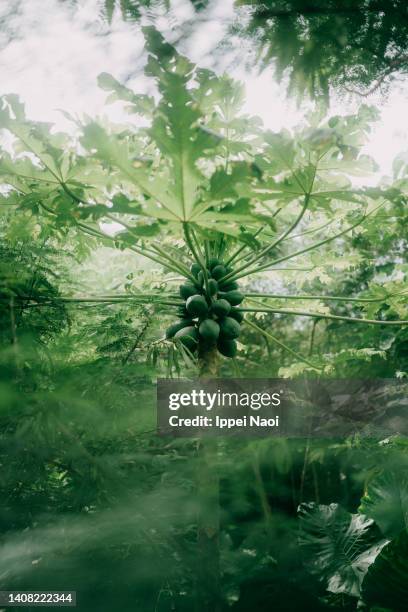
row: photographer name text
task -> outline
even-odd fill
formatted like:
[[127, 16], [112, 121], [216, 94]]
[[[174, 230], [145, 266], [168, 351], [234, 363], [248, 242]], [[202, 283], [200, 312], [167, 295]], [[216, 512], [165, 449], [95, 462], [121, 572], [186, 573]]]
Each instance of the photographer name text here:
[[270, 428], [275, 427], [279, 427], [279, 415], [268, 418], [264, 418], [257, 415], [244, 416], [239, 418], [214, 416], [215, 418], [201, 415], [189, 418], [187, 417], [180, 417], [177, 415], [173, 415], [169, 417], [169, 424], [171, 427], [192, 428], [204, 429], [207, 428], [228, 429], [254, 427], [265, 427]]

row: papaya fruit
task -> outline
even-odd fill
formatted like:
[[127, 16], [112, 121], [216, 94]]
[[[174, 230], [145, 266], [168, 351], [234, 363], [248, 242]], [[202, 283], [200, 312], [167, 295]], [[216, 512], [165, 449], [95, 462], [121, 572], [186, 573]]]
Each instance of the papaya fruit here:
[[211, 270], [215, 267], [221, 263], [220, 260], [214, 257], [212, 258], [210, 258], [208, 262], [208, 268]]
[[227, 283], [222, 283], [220, 286], [220, 288], [223, 292], [227, 292], [232, 291], [238, 289], [239, 286], [237, 282], [233, 281], [234, 282], [228, 282], [227, 280]]
[[212, 314], [213, 314], [220, 318], [227, 316], [231, 309], [231, 305], [230, 304], [227, 300], [223, 299], [217, 299], [211, 306], [211, 310]]
[[188, 326], [180, 330], [174, 335], [174, 339], [178, 340], [188, 349], [192, 352], [197, 348], [198, 344], [199, 336], [196, 327], [192, 326]]
[[205, 317], [208, 312], [208, 307], [207, 302], [204, 296], [196, 294], [189, 297], [186, 303], [186, 308], [189, 314], [193, 317]]
[[229, 317], [231, 317], [235, 319], [238, 323], [241, 323], [243, 321], [244, 317], [243, 313], [236, 308], [232, 307], [229, 313]]
[[222, 293], [222, 297], [226, 299], [232, 306], [236, 306], [240, 304], [243, 300], [245, 296], [239, 291], [238, 290], [234, 290], [223, 293], [225, 292]]
[[216, 280], [211, 278], [208, 281], [208, 291], [210, 296], [212, 296], [216, 294], [218, 290], [218, 284]]
[[216, 280], [220, 279], [227, 274], [226, 268], [221, 264], [220, 264], [211, 269], [211, 273], [212, 277]]
[[168, 327], [165, 334], [167, 339], [173, 338], [176, 333], [182, 329], [186, 327], [191, 326], [193, 322], [192, 321], [191, 319], [183, 319], [173, 324]]
[[197, 288], [191, 283], [185, 283], [181, 285], [180, 284], [179, 292], [181, 297], [185, 300], [186, 300], [191, 296], [196, 294], [197, 292]]
[[235, 357], [237, 353], [237, 344], [235, 340], [231, 339], [220, 338], [217, 343], [217, 347], [220, 353], [225, 356], [231, 358]]
[[202, 321], [199, 327], [199, 333], [201, 337], [205, 340], [210, 342], [214, 342], [217, 340], [220, 333], [220, 327], [218, 323], [212, 319], [206, 319]]
[[197, 276], [197, 283], [200, 288], [203, 287], [204, 283], [204, 274], [202, 270], [200, 270]]
[[240, 325], [235, 319], [228, 316], [220, 321], [220, 334], [223, 338], [232, 339], [237, 338], [240, 334]]
[[190, 268], [190, 270], [194, 277], [197, 278], [199, 273], [201, 270], [201, 268], [199, 264], [197, 263], [193, 263]]

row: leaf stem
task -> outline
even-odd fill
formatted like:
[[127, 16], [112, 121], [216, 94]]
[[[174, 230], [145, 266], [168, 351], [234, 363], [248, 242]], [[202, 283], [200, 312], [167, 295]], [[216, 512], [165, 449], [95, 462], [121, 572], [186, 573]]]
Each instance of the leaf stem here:
[[254, 298], [283, 299], [308, 300], [337, 301], [350, 302], [372, 303], [385, 301], [387, 298], [402, 294], [405, 292], [401, 292], [393, 294], [388, 294], [378, 298], [368, 298], [350, 297], [336, 296], [314, 295], [286, 295], [280, 294], [258, 293], [253, 293], [249, 292], [245, 293], [245, 297]]
[[304, 316], [322, 319], [326, 319], [347, 321], [355, 323], [382, 325], [394, 325], [399, 326], [408, 325], [408, 320], [386, 321], [352, 317], [336, 315], [305, 311], [301, 311], [285, 309], [263, 307], [261, 308], [240, 308], [239, 310], [243, 312], [258, 312], [282, 314], [286, 314], [296, 316]]
[[[245, 243], [238, 249], [233, 254], [225, 263], [226, 266], [229, 266], [239, 255], [244, 249], [248, 248], [248, 244]], [[264, 230], [265, 226], [262, 226], [254, 233], [252, 237], [255, 238]]]
[[274, 342], [279, 346], [301, 361], [307, 364], [313, 368], [317, 370], [323, 370], [322, 366], [318, 366], [310, 361], [305, 357], [295, 351], [279, 340], [274, 336], [257, 325], [248, 319], [244, 319], [245, 323], [266, 337]]
[[[207, 294], [209, 295], [208, 284], [208, 276], [207, 271], [204, 260], [202, 257], [200, 252], [197, 252], [188, 225], [185, 221], [183, 224], [183, 229], [185, 237], [186, 242], [193, 256], [200, 267], [203, 273], [204, 281], [206, 289]], [[194, 234], [193, 235], [195, 240], [197, 240]]]
[[300, 250], [282, 257], [266, 264], [248, 270], [243, 274], [231, 274], [232, 280], [236, 280], [245, 276], [265, 270], [273, 266], [313, 250], [340, 237], [351, 231], [362, 223], [367, 217], [380, 208], [383, 203], [382, 203], [370, 212], [362, 216], [358, 221], [335, 235], [322, 240]]
[[191, 228], [191, 233], [193, 240], [195, 243], [197, 250], [197, 252], [200, 258], [200, 266], [201, 264], [204, 279], [204, 283], [207, 294], [209, 296], [208, 272], [206, 265], [206, 259], [205, 254], [202, 253], [201, 250], [198, 240], [193, 228]]
[[295, 220], [274, 242], [263, 249], [254, 257], [239, 268], [223, 277], [219, 282], [225, 282], [229, 280], [234, 280], [251, 273], [241, 274], [240, 273], [248, 269], [250, 266], [258, 261], [279, 245], [298, 225], [303, 217], [308, 207], [310, 200], [310, 193], [305, 194], [303, 205], [299, 214]]

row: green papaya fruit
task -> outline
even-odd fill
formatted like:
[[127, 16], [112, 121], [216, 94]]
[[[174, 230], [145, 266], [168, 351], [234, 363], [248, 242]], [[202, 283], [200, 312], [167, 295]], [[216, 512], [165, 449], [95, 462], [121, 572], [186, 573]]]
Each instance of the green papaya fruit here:
[[197, 288], [191, 283], [185, 283], [181, 285], [180, 284], [179, 292], [181, 297], [185, 300], [186, 300], [191, 296], [196, 294], [197, 292]]
[[232, 291], [238, 289], [239, 286], [237, 282], [233, 281], [234, 282], [229, 282], [227, 281], [226, 283], [222, 283], [220, 286], [220, 288], [223, 292], [227, 292]]
[[216, 280], [211, 278], [208, 281], [208, 291], [210, 296], [212, 296], [216, 294], [218, 290], [218, 284]]
[[235, 319], [238, 323], [241, 323], [243, 321], [244, 317], [243, 313], [236, 308], [233, 307], [229, 313], [229, 317], [231, 317]]
[[235, 357], [237, 353], [237, 344], [235, 340], [231, 339], [220, 338], [217, 343], [217, 347], [220, 353], [225, 356], [231, 358]]
[[178, 340], [188, 349], [192, 352], [197, 348], [199, 339], [198, 330], [193, 326], [188, 326], [180, 330], [174, 335], [174, 339]]
[[231, 305], [230, 304], [227, 300], [223, 299], [217, 299], [211, 306], [211, 310], [212, 314], [213, 314], [220, 318], [227, 316], [231, 309]]
[[220, 321], [220, 333], [223, 338], [232, 339], [237, 338], [240, 334], [240, 325], [235, 319], [228, 316]]
[[207, 302], [204, 296], [196, 294], [196, 295], [191, 296], [187, 299], [186, 306], [188, 313], [193, 317], [205, 317], [208, 312], [208, 307]]
[[210, 258], [208, 262], [208, 268], [211, 270], [215, 267], [221, 263], [219, 259], [215, 258]]
[[169, 339], [174, 337], [177, 332], [184, 328], [192, 325], [192, 320], [190, 319], [182, 319], [182, 320], [175, 323], [169, 326], [166, 331], [166, 338]]
[[190, 270], [194, 277], [197, 278], [199, 273], [201, 270], [201, 268], [199, 264], [197, 263], [193, 263], [190, 268]]
[[217, 340], [220, 333], [220, 327], [218, 323], [212, 319], [206, 319], [199, 325], [199, 333], [202, 338], [207, 341], [214, 342]]
[[235, 290], [227, 292], [223, 293], [222, 292], [222, 297], [226, 299], [232, 306], [236, 306], [240, 304], [243, 300], [245, 296], [239, 291]]
[[217, 280], [221, 279], [221, 278], [227, 274], [226, 268], [222, 265], [220, 264], [211, 269], [211, 273], [212, 277]]

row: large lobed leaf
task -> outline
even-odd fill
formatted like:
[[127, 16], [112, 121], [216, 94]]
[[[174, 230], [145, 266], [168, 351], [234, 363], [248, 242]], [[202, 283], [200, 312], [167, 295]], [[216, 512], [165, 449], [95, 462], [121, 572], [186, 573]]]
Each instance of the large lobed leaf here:
[[391, 538], [396, 536], [403, 530], [408, 528], [408, 478], [406, 474], [401, 471], [394, 470], [392, 471], [385, 471], [378, 475], [372, 480], [368, 484], [366, 492], [361, 502], [359, 510], [367, 516], [373, 519], [379, 527], [384, 535]]
[[327, 588], [330, 592], [358, 596], [363, 578], [369, 566], [374, 560], [386, 542], [381, 535], [373, 520], [361, 514], [351, 514], [337, 504], [323, 505], [317, 505], [313, 503], [304, 503], [299, 508], [299, 514], [301, 521], [300, 544], [309, 554], [310, 562], [309, 569], [326, 582]]
[[380, 606], [393, 612], [406, 612], [408, 603], [408, 534], [404, 530], [399, 536], [384, 547], [369, 569], [364, 579], [362, 587], [362, 597], [364, 602], [370, 606]]

